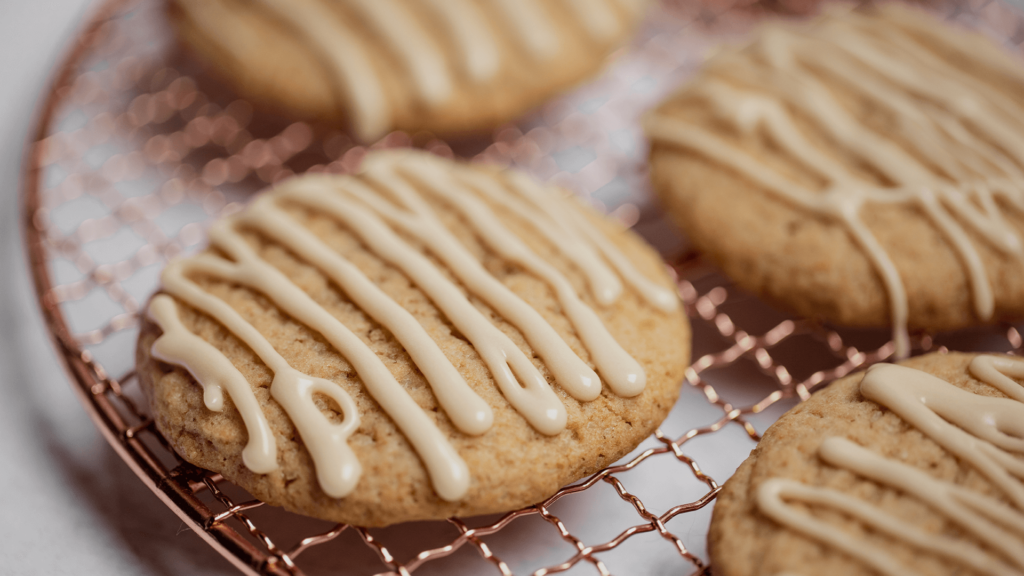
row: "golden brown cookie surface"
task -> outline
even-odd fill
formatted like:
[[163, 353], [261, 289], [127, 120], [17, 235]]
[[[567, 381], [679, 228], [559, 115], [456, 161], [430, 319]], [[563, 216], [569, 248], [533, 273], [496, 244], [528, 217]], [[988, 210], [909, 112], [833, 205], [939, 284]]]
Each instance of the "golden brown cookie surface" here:
[[613, 50], [624, 44], [645, 10], [646, 0], [298, 0], [290, 3], [279, 0], [174, 0], [170, 13], [182, 39], [229, 77], [245, 97], [282, 108], [298, 116], [349, 125], [360, 140], [373, 141], [393, 129], [454, 134], [490, 128], [515, 117], [563, 89], [594, 73]]
[[[1013, 357], [952, 353], [945, 355], [934, 354], [871, 369], [867, 393], [863, 371], [840, 380], [788, 412], [766, 432], [758, 446], [726, 484], [716, 503], [708, 542], [715, 573], [730, 576], [762, 574], [969, 574], [1020, 573], [1024, 560], [1018, 552], [1024, 542], [1024, 532], [989, 527], [991, 520], [977, 520], [978, 510], [965, 508], [962, 502], [984, 500], [999, 513], [1022, 519], [1019, 495], [1021, 481], [996, 470], [1014, 464], [976, 464], [997, 451], [978, 438], [997, 429], [991, 422], [1002, 414], [1024, 416], [1024, 363]], [[998, 426], [1017, 440], [996, 440], [999, 449], [1020, 463], [1024, 446], [1009, 419]], [[877, 397], [878, 391], [910, 391], [908, 384], [915, 379], [924, 383], [910, 393], [906, 410]], [[992, 373], [978, 367], [994, 360], [1004, 381], [993, 386]], [[953, 393], [954, 405], [945, 413], [938, 396]], [[958, 443], [970, 438], [964, 451], [958, 454]], [[923, 415], [916, 425], [912, 414]], [[959, 500], [953, 493], [968, 494]]]
[[360, 177], [305, 176], [282, 183], [243, 212], [211, 228], [211, 251], [169, 265], [163, 276], [164, 294], [154, 299], [138, 345], [138, 369], [159, 428], [180, 454], [195, 464], [219, 472], [267, 502], [310, 515], [364, 525], [510, 510], [540, 501], [562, 486], [618, 459], [651, 433], [675, 402], [688, 358], [690, 330], [659, 258], [634, 235], [519, 176], [406, 153], [372, 153]]
[[652, 178], [663, 202], [700, 248], [743, 286], [798, 313], [848, 325], [948, 329], [1024, 315], [1024, 260], [1022, 254], [1024, 190], [1024, 66], [985, 38], [946, 25], [903, 7], [888, 5], [872, 10], [835, 14], [801, 25], [772, 23], [764, 27], [749, 46], [714, 57], [695, 80], [647, 118], [647, 131], [652, 140]]

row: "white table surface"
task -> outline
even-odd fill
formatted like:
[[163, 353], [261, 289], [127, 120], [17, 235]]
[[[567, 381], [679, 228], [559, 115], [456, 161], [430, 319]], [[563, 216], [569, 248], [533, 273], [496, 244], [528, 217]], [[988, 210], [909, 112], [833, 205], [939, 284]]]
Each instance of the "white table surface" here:
[[[0, 132], [0, 222], [0, 501], [0, 574], [152, 574], [236, 574], [231, 566], [182, 523], [136, 478], [100, 435], [72, 393], [63, 368], [45, 334], [27, 270], [19, 224], [18, 197], [23, 146], [50, 73], [92, 2], [88, 0], [6, 0], [0, 4]], [[1024, 0], [1009, 0], [1023, 8]]]
[[235, 574], [234, 568], [189, 530], [139, 481], [102, 438], [71, 391], [66, 375], [45, 333], [28, 274], [19, 221], [18, 197], [23, 146], [52, 69], [92, 3], [87, 0], [6, 0], [0, 3], [0, 135], [0, 321], [0, 574], [97, 574], [110, 575]]

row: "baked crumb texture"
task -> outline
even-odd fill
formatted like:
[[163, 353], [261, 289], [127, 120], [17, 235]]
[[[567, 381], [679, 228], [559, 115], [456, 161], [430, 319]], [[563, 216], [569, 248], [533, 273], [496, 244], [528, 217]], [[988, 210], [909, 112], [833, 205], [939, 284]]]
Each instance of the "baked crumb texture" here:
[[596, 471], [625, 455], [654, 430], [675, 402], [689, 355], [689, 327], [662, 260], [636, 236], [557, 191], [540, 185], [519, 174], [453, 162], [416, 152], [371, 152], [361, 174], [353, 176], [312, 175], [289, 179], [257, 197], [247, 209], [210, 227], [210, 248], [199, 255], [170, 263], [162, 276], [163, 291], [151, 301], [137, 348], [138, 370], [159, 429], [187, 461], [220, 473], [264, 501], [305, 514], [358, 525], [379, 526], [402, 521], [506, 511], [541, 501], [564, 485]]
[[716, 573], [724, 576], [793, 574], [863, 575], [979, 575], [1024, 573], [1024, 485], [1021, 481], [1024, 427], [1024, 361], [1016, 357], [954, 353], [927, 355], [893, 365], [882, 364], [840, 380], [793, 409], [767, 430], [758, 446], [725, 485], [715, 504], [708, 545]]
[[281, 109], [290, 115], [349, 125], [358, 139], [370, 143], [394, 129], [449, 135], [487, 129], [508, 121], [597, 71], [612, 51], [624, 44], [643, 15], [650, 0], [172, 0], [169, 11], [180, 38], [229, 79], [246, 98]]
[[652, 178], [663, 204], [702, 250], [742, 286], [799, 314], [852, 326], [893, 326], [899, 352], [907, 353], [907, 329], [946, 330], [1023, 316], [1024, 307], [1024, 66], [985, 36], [954, 27], [895, 3], [854, 10], [836, 10], [809, 23], [764, 24], [747, 47], [721, 49], [692, 82], [646, 117], [645, 129], [652, 141]]

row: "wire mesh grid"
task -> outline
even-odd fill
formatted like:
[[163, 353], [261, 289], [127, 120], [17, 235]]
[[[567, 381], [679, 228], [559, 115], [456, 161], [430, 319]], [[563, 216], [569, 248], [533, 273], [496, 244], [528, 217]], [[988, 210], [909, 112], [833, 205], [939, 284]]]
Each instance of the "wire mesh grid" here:
[[[573, 190], [642, 233], [671, 257], [681, 297], [694, 328], [694, 349], [681, 400], [661, 428], [623, 461], [559, 492], [543, 503], [500, 516], [413, 523], [381, 530], [325, 523], [266, 507], [220, 477], [178, 459], [155, 429], [141, 402], [132, 367], [140, 305], [157, 286], [159, 270], [169, 258], [201, 247], [204, 227], [212, 218], [235, 212], [255, 189], [302, 171], [346, 172], [355, 169], [366, 150], [337, 130], [278, 117], [233, 96], [174, 43], [159, 2], [114, 0], [103, 4], [83, 30], [57, 74], [26, 157], [23, 204], [28, 251], [39, 298], [50, 332], [85, 407], [122, 459], [176, 513], [243, 572], [275, 574], [331, 573], [361, 573], [410, 574], [451, 573], [454, 559], [473, 573], [532, 574], [632, 572], [638, 558], [655, 559], [665, 572], [708, 572], [704, 545], [709, 507], [721, 486], [772, 420], [821, 385], [892, 355], [887, 331], [834, 329], [809, 320], [791, 318], [739, 290], [691, 252], [650, 202], [638, 116], [694, 71], [710, 49], [722, 41], [737, 38], [772, 5], [759, 3], [666, 1], [657, 6], [636, 39], [600, 78], [549, 104], [521, 122], [498, 129], [491, 138], [445, 142], [426, 134], [390, 134], [374, 147], [412, 146], [517, 166]], [[982, 29], [1017, 51], [1024, 40], [1024, 18], [1002, 3], [980, 0], [942, 5], [944, 15]], [[1017, 326], [1003, 325], [943, 335], [914, 334], [914, 352], [951, 349], [1021, 352], [1024, 344]]]

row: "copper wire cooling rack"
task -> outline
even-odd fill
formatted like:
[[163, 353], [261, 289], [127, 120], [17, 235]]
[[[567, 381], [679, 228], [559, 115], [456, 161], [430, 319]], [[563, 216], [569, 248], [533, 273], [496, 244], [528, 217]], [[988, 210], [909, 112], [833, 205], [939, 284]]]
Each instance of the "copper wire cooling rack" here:
[[[633, 44], [622, 50], [606, 74], [522, 120], [478, 141], [443, 142], [425, 134], [392, 134], [375, 146], [413, 146], [519, 166], [546, 180], [563, 184], [644, 234], [673, 259], [680, 293], [694, 328], [694, 352], [680, 401], [662, 427], [622, 462], [562, 490], [541, 504], [500, 516], [415, 523], [373, 530], [312, 520], [263, 505], [218, 476], [181, 462], [155, 430], [140, 399], [132, 368], [140, 305], [157, 286], [159, 270], [170, 257], [199, 248], [207, 221], [236, 210], [252, 191], [297, 172], [353, 170], [366, 150], [340, 132], [256, 111], [220, 85], [174, 43], [159, 2], [114, 0], [100, 5], [58, 70], [26, 156], [23, 204], [27, 251], [45, 320], [82, 403], [117, 453], [169, 508], [244, 573], [289, 574], [453, 574], [634, 573], [638, 565], [657, 573], [708, 572], [704, 546], [710, 502], [768, 424], [816, 387], [891, 355], [892, 346], [885, 331], [840, 331], [809, 321], [789, 318], [740, 291], [691, 253], [650, 203], [638, 116], [694, 71], [708, 51], [723, 40], [738, 38], [764, 11], [757, 3], [665, 1], [655, 9]], [[1003, 4], [981, 0], [943, 5], [944, 15], [983, 29], [1015, 50], [1024, 38], [1024, 19]], [[1021, 334], [1011, 325], [938, 336], [915, 334], [915, 352], [949, 349], [1022, 352]]]

